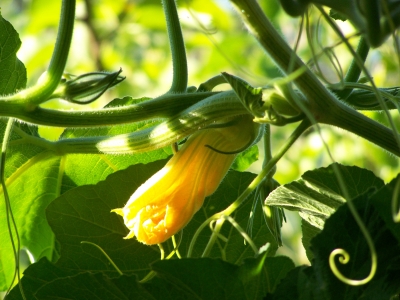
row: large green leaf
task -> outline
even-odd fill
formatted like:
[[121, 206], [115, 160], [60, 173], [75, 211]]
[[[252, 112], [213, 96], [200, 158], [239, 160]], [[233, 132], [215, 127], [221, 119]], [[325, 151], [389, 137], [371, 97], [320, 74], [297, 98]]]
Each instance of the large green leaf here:
[[[22, 247], [29, 247], [29, 251], [36, 259], [45, 256], [52, 260], [54, 239], [53, 234], [45, 219], [44, 209], [57, 195], [59, 183], [58, 171], [61, 161], [60, 157], [53, 156], [48, 152], [44, 152], [41, 156], [41, 164], [32, 164], [29, 171], [11, 177], [8, 181], [8, 190], [11, 200], [11, 207], [18, 229], [19, 236]], [[0, 250], [1, 260], [1, 272], [3, 288], [10, 283], [10, 277], [14, 272], [14, 264], [12, 248], [6, 223], [6, 218], [2, 218], [2, 225], [0, 229], [0, 236], [2, 243]], [[1, 197], [0, 213], [3, 217], [6, 215], [4, 207], [4, 196]]]
[[256, 259], [246, 259], [240, 270], [239, 275], [241, 279], [246, 285], [246, 294], [250, 300], [265, 296], [268, 293], [273, 293], [281, 280], [286, 277], [287, 273], [295, 267], [290, 258], [284, 256], [268, 257], [263, 255]]
[[122, 277], [112, 279], [101, 273], [95, 273], [85, 272], [66, 277], [61, 278], [54, 280], [40, 288], [35, 295], [37, 300], [46, 299], [71, 299], [90, 300], [94, 299], [99, 300], [119, 300], [142, 299], [154, 299], [150, 294], [146, 295], [146, 291], [137, 283], [136, 276], [120, 276]]
[[[75, 273], [55, 266], [44, 257], [38, 262], [30, 266], [24, 273], [22, 284], [26, 299], [53, 299], [63, 297], [66, 299], [102, 299], [106, 300], [113, 299], [155, 299], [146, 297], [146, 290], [140, 287], [135, 276], [128, 276], [124, 275], [114, 279], [109, 278], [103, 274], [99, 273], [96, 274], [87, 272], [81, 273]], [[17, 285], [6, 298], [6, 300], [23, 300], [20, 290]]]
[[[39, 138], [37, 127], [19, 123], [14, 129], [7, 152], [5, 175], [12, 208], [14, 213], [17, 226], [20, 233], [21, 247], [28, 249], [36, 261], [45, 256], [50, 260], [58, 258], [53, 253], [55, 248], [53, 234], [46, 220], [44, 210], [49, 203], [66, 191], [77, 186], [85, 184], [94, 184], [106, 178], [109, 174], [139, 162], [145, 163], [164, 158], [170, 154], [170, 150], [161, 149], [151, 152], [132, 155], [78, 154], [59, 156], [49, 150], [27, 143], [25, 139], [32, 137]], [[5, 217], [0, 224], [0, 240], [5, 241], [0, 248], [0, 290], [7, 289], [12, 279], [14, 268], [13, 254]], [[139, 130], [148, 125], [141, 123], [113, 129], [113, 133], [117, 134], [119, 130]], [[1, 190], [0, 199], [0, 214], [6, 216], [3, 194]], [[78, 130], [68, 129], [65, 135], [75, 132], [75, 136], [84, 135], [85, 130]], [[104, 129], [90, 130], [91, 135], [104, 135]], [[5, 124], [0, 122], [1, 136], [4, 131]]]
[[384, 182], [370, 171], [353, 166], [345, 166], [335, 163], [325, 168], [321, 168], [304, 173], [301, 179], [279, 187], [270, 194], [264, 203], [271, 206], [280, 206], [292, 210], [299, 211], [302, 218], [303, 240], [303, 244], [307, 252], [308, 258], [312, 260], [312, 255], [309, 249], [309, 242], [323, 227], [326, 219], [340, 206], [346, 202], [345, 197], [339, 183], [338, 176], [340, 176], [345, 186], [347, 195], [351, 199], [356, 197], [364, 193], [370, 189], [378, 189], [384, 186]]
[[310, 242], [314, 253], [314, 260], [313, 267], [315, 271], [315, 280], [319, 288], [315, 292], [327, 299], [355, 299], [361, 297], [366, 297], [370, 299], [389, 299], [396, 293], [400, 292], [399, 277], [400, 279], [400, 239], [396, 239], [389, 228], [399, 232], [400, 224], [387, 223], [381, 216], [375, 205], [390, 207], [392, 194], [389, 187], [385, 187], [378, 193], [372, 196], [367, 193], [358, 197], [353, 200], [359, 214], [362, 218], [374, 243], [378, 260], [377, 270], [373, 279], [368, 283], [359, 287], [353, 287], [338, 280], [333, 274], [329, 265], [329, 255], [333, 250], [338, 248], [346, 250], [349, 254], [351, 259], [346, 265], [342, 264], [336, 259], [336, 264], [343, 275], [351, 279], [363, 279], [369, 274], [371, 267], [371, 253], [366, 241], [347, 205], [340, 209], [326, 221], [325, 229]]
[[[17, 58], [16, 54], [21, 44], [18, 34], [9, 22], [3, 19], [0, 11], [0, 95], [5, 95], [14, 93], [19, 90], [25, 88], [27, 79], [25, 65]], [[11, 241], [8, 232], [4, 208], [4, 198], [0, 196], [0, 215], [2, 216], [0, 224], [0, 240], [2, 241], [0, 247], [0, 290], [4, 290], [11, 281], [11, 277], [14, 273], [13, 256], [11, 250]], [[18, 155], [13, 157], [12, 168], [19, 164], [20, 158]], [[0, 122], [0, 137], [2, 141], [5, 126]], [[34, 247], [37, 245], [41, 245], [43, 241], [40, 237], [38, 243], [33, 247], [40, 252], [44, 250], [39, 247]], [[20, 210], [26, 213], [29, 207], [25, 206]], [[25, 239], [27, 231], [24, 230], [21, 239]], [[21, 203], [12, 206], [15, 208], [19, 206]], [[42, 223], [37, 226], [43, 228]], [[33, 209], [30, 212], [32, 216]], [[14, 139], [15, 135], [10, 138]], [[42, 188], [40, 192], [44, 192]], [[52, 193], [51, 189], [49, 192]], [[48, 170], [43, 171], [47, 172]]]
[[[35, 299], [35, 294], [39, 288], [46, 284], [55, 280], [61, 278], [74, 275], [74, 273], [70, 271], [56, 267], [45, 258], [42, 258], [37, 262], [31, 265], [24, 271], [24, 275], [21, 281], [24, 291], [25, 297], [28, 299]], [[22, 298], [18, 284], [10, 293], [5, 299], [10, 300], [22, 299]]]
[[269, 293], [263, 300], [278, 300], [301, 299], [313, 299], [311, 296], [310, 285], [310, 281], [307, 272], [312, 271], [311, 267], [302, 266], [298, 266], [287, 273], [285, 278], [279, 283], [275, 290], [273, 294]]
[[[221, 211], [229, 206], [248, 186], [255, 176], [253, 173], [244, 172], [230, 171], [214, 194], [207, 198], [203, 206], [183, 231], [183, 236], [179, 248], [182, 254], [186, 254], [193, 236], [200, 224], [216, 213]], [[243, 237], [227, 220], [222, 228], [220, 234], [226, 238], [226, 242], [221, 239], [217, 243], [212, 249], [208, 257], [221, 258], [229, 262], [238, 264], [248, 257], [252, 257], [255, 254], [249, 244], [244, 242]], [[259, 248], [267, 243], [270, 243], [269, 254], [273, 255], [277, 248], [276, 242], [266, 225], [263, 213], [261, 209], [252, 212], [252, 203], [255, 199], [252, 193], [247, 200], [235, 212], [232, 216], [240, 227], [245, 230], [248, 225], [251, 212], [254, 216], [252, 227], [252, 239]], [[211, 235], [211, 231], [208, 225], [200, 234], [193, 249], [192, 257], [201, 257]]]
[[[240, 266], [231, 264], [217, 259], [204, 258], [198, 259], [165, 260], [157, 262], [152, 265], [152, 269], [156, 272], [158, 277], [169, 283], [170, 289], [179, 291], [186, 296], [182, 299], [262, 299], [268, 291], [273, 291], [280, 281], [294, 266], [293, 262], [287, 257], [267, 257], [265, 253], [255, 258], [250, 258], [245, 260]], [[155, 295], [157, 299], [164, 299], [162, 294], [155, 294], [156, 288], [159, 281], [151, 281], [143, 286]]]
[[[24, 273], [22, 284], [27, 299], [76, 299], [78, 294], [80, 299], [156, 299], [165, 300], [188, 299], [262, 299], [268, 291], [273, 292], [279, 282], [294, 266], [293, 262], [287, 257], [266, 257], [265, 253], [256, 258], [247, 259], [239, 266], [228, 263], [218, 259], [203, 258], [159, 261], [151, 265], [157, 276], [145, 283], [139, 283], [136, 276], [123, 275], [111, 278], [103, 273], [84, 272], [76, 271], [72, 272], [51, 264], [45, 258], [29, 267]], [[6, 300], [22, 300], [20, 290], [17, 285], [7, 297]]]
[[326, 220], [324, 229], [311, 240], [311, 249], [314, 257], [311, 267], [295, 268], [279, 285], [274, 293], [266, 299], [380, 299], [389, 299], [400, 292], [399, 280], [400, 276], [400, 224], [393, 221], [391, 209], [391, 203], [397, 179], [374, 193], [368, 191], [352, 200], [355, 207], [373, 241], [378, 261], [375, 275], [370, 281], [363, 285], [353, 286], [343, 283], [333, 273], [329, 264], [329, 257], [334, 249], [344, 249], [349, 255], [350, 259], [347, 264], [341, 264], [337, 257], [334, 262], [345, 278], [359, 280], [367, 277], [371, 269], [371, 251], [347, 204], [342, 206]]
[[181, 290], [189, 296], [185, 299], [247, 299], [244, 287], [237, 273], [240, 267], [220, 260], [205, 258], [203, 259], [190, 259], [162, 261], [153, 264], [152, 268], [161, 278], [168, 282], [176, 289]]
[[17, 58], [16, 54], [21, 45], [21, 42], [18, 34], [9, 22], [2, 18], [0, 10], [0, 81], [0, 95], [5, 95], [14, 93], [18, 90], [25, 88], [27, 79], [26, 70], [22, 62]]
[[151, 247], [141, 244], [134, 239], [126, 240], [122, 239], [129, 233], [121, 217], [110, 211], [115, 208], [123, 207], [135, 190], [149, 177], [157, 171], [164, 165], [166, 161], [158, 161], [147, 165], [139, 164], [110, 175], [104, 180], [95, 185], [85, 185], [70, 190], [62, 195], [50, 204], [47, 209], [47, 218], [61, 246], [61, 256], [56, 266], [81, 271], [103, 271], [115, 276], [117, 273], [103, 254], [98, 249], [91, 245], [80, 243], [84, 241], [94, 243], [104, 250], [124, 273], [136, 273], [140, 276], [144, 276], [149, 269], [149, 264], [160, 257], [158, 247]]
[[[286, 258], [268, 258], [265, 253], [256, 259], [249, 259], [255, 255], [249, 246], [244, 244], [243, 237], [229, 224], [225, 224], [221, 233], [228, 238], [229, 242], [225, 244], [219, 243], [219, 247], [214, 247], [210, 255], [214, 257], [221, 257], [229, 261], [244, 264], [240, 267], [217, 260], [191, 259], [166, 261], [159, 261], [160, 254], [158, 247], [140, 244], [134, 239], [124, 240], [128, 230], [119, 216], [109, 211], [114, 208], [123, 206], [135, 189], [162, 166], [166, 161], [157, 161], [146, 165], [138, 164], [112, 174], [95, 185], [85, 185], [69, 190], [51, 203], [47, 209], [47, 217], [61, 248], [61, 255], [55, 266], [47, 267], [58, 270], [62, 273], [54, 272], [54, 281], [42, 274], [45, 262], [31, 265], [26, 272], [30, 276], [23, 277], [23, 283], [42, 296], [54, 294], [59, 288], [61, 294], [81, 289], [84, 285], [95, 288], [97, 284], [109, 286], [114, 291], [114, 278], [118, 277], [118, 273], [98, 247], [80, 242], [84, 241], [96, 244], [108, 255], [125, 275], [136, 274], [140, 279], [152, 269], [164, 280], [156, 279], [142, 286], [156, 299], [176, 299], [182, 292], [180, 284], [173, 283], [175, 277], [179, 275], [181, 280], [193, 285], [193, 280], [188, 274], [175, 270], [189, 269], [200, 274], [197, 288], [203, 288], [205, 295], [215, 290], [216, 282], [220, 280], [219, 274], [229, 274], [231, 279], [226, 281], [227, 285], [222, 286], [214, 292], [220, 295], [232, 296], [232, 282], [239, 290], [235, 299], [239, 299], [243, 295], [254, 295], [248, 299], [259, 298], [273, 290], [287, 271], [294, 267], [292, 262]], [[254, 177], [253, 174], [230, 171], [215, 194], [207, 199], [206, 203], [184, 230], [179, 249], [183, 256], [187, 253], [188, 244], [198, 226], [209, 216], [229, 205], [247, 186]], [[260, 211], [254, 221], [253, 240], [259, 246], [274, 240], [266, 227]], [[250, 200], [237, 210], [235, 219], [242, 227], [246, 226], [252, 205]], [[207, 242], [211, 233], [208, 228], [200, 237], [195, 247], [194, 256], [199, 256], [202, 252], [201, 246]], [[88, 272], [101, 272], [105, 275], [77, 274]], [[132, 280], [132, 290], [136, 289], [137, 283]], [[19, 295], [18, 288], [15, 286], [13, 293]], [[276, 250], [276, 244], [271, 244], [271, 248]], [[169, 241], [163, 247], [169, 249]], [[211, 273], [214, 281], [209, 281]], [[159, 262], [151, 267], [152, 262]], [[185, 299], [190, 299], [190, 292]], [[61, 288], [70, 285], [69, 289]], [[236, 274], [230, 274], [235, 269]]]
[[[145, 180], [163, 166], [164, 162], [159, 161], [145, 165], [138, 164], [108, 176], [106, 180], [102, 181], [95, 185], [85, 185], [70, 190], [62, 195], [50, 204], [47, 210], [48, 220], [61, 246], [61, 256], [56, 265], [69, 269], [107, 272], [111, 275], [116, 275], [116, 270], [111, 266], [106, 258], [99, 250], [92, 246], [80, 242], [87, 241], [99, 245], [111, 258], [124, 273], [136, 273], [140, 277], [144, 276], [150, 269], [149, 264], [160, 258], [159, 248], [155, 246], [146, 246], [133, 239], [123, 240], [129, 231], [122, 222], [122, 218], [109, 212], [114, 208], [123, 207], [131, 195]], [[227, 207], [241, 193], [255, 175], [248, 173], [243, 173], [231, 171], [225, 179], [215, 194], [208, 198], [205, 204], [183, 231], [182, 240], [180, 244], [179, 251], [185, 256], [194, 233], [200, 224], [213, 214]], [[248, 257], [252, 257], [254, 253], [250, 246], [244, 243], [242, 235], [227, 222], [221, 233], [228, 239], [228, 243], [218, 242], [219, 247], [215, 246], [210, 256], [223, 258], [230, 262], [237, 263]], [[272, 242], [270, 253], [276, 251], [276, 245], [265, 224], [260, 210], [254, 223], [253, 236], [254, 242], [260, 247], [268, 242]], [[251, 208], [251, 201], [240, 207], [235, 215], [236, 221], [245, 229]], [[200, 256], [211, 234], [208, 227], [200, 236], [195, 246], [193, 256]], [[166, 251], [172, 250], [172, 246], [169, 241], [165, 243]]]

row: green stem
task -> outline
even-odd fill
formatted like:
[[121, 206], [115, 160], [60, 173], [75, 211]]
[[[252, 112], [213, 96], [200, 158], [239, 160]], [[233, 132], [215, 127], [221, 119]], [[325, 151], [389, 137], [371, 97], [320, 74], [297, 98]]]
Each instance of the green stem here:
[[157, 118], [165, 118], [170, 117], [182, 110], [210, 96], [217, 94], [216, 92], [203, 92], [205, 93], [165, 94], [156, 98], [136, 104], [120, 107], [106, 108], [98, 110], [84, 111], [76, 111], [47, 109], [39, 106], [30, 111], [24, 109], [25, 105], [21, 103], [5, 102], [0, 102], [0, 117], [12, 117], [23, 121], [40, 125], [66, 127], [84, 127], [101, 126], [121, 124]]
[[399, 209], [400, 195], [400, 177], [397, 177], [396, 182], [392, 196], [391, 208], [392, 212], [392, 217], [394, 222], [396, 223], [400, 223], [400, 213]]
[[[387, 117], [392, 130], [392, 137], [396, 142], [394, 149], [398, 152], [396, 153], [399, 157], [400, 147], [400, 137], [398, 133], [392, 117], [385, 102], [377, 88], [372, 78], [364, 64], [364, 63], [358, 56], [335, 22], [334, 22], [320, 6], [317, 6], [321, 13], [332, 28], [345, 44], [351, 53], [354, 59], [358, 65], [362, 70], [368, 79], [376, 95], [378, 101], [385, 113]], [[376, 132], [377, 128], [372, 128], [368, 131], [368, 127], [364, 127], [362, 131], [369, 136], [370, 132], [374, 130], [377, 134], [381, 133]], [[339, 112], [341, 114], [337, 116], [338, 119], [344, 116]], [[368, 139], [370, 139], [366, 136], [360, 135]], [[388, 149], [383, 146], [380, 146], [386, 149]], [[369, 127], [373, 127], [370, 124]], [[346, 121], [351, 121], [350, 119]], [[387, 146], [390, 144], [388, 144], [384, 146]]]
[[303, 73], [294, 79], [296, 85], [308, 101], [304, 103], [306, 109], [313, 115], [313, 119], [318, 122], [337, 126], [363, 137], [394, 154], [400, 157], [400, 149], [396, 142], [391, 141], [398, 138], [398, 134], [361, 114], [345, 105], [336, 99], [322, 84], [313, 73], [309, 70], [278, 33], [263, 12], [256, 0], [231, 0], [243, 18], [250, 31], [255, 37], [284, 73], [291, 72], [301, 69]]
[[240, 196], [228, 207], [224, 210], [220, 212], [215, 214], [202, 223], [197, 230], [194, 235], [189, 246], [187, 257], [191, 256], [197, 239], [202, 230], [211, 222], [215, 220], [218, 220], [206, 248], [203, 253], [203, 256], [207, 256], [209, 253], [217, 238], [223, 223], [223, 217], [231, 215], [247, 198], [266, 177], [274, 168], [276, 164], [290, 148], [294, 143], [302, 134], [307, 129], [310, 127], [310, 122], [307, 120], [303, 120], [295, 130], [286, 141], [285, 143], [274, 157], [272, 157], [257, 176], [250, 184]]
[[391, 130], [379, 123], [375, 122], [361, 114], [358, 118], [354, 118], [354, 110], [348, 107], [343, 107], [343, 108], [330, 111], [331, 116], [328, 116], [319, 122], [323, 123], [336, 126], [345, 129], [370, 141], [376, 144], [394, 154], [400, 157], [400, 150], [397, 142], [394, 138], [394, 134]]
[[265, 131], [263, 136], [264, 144], [264, 153], [263, 168], [265, 168], [265, 167], [272, 158], [272, 154], [271, 135], [271, 129], [269, 124], [266, 124], [265, 127]]
[[172, 85], [169, 92], [174, 93], [182, 93], [186, 91], [188, 79], [188, 74], [186, 56], [185, 47], [178, 15], [175, 0], [162, 0], [164, 12], [166, 18], [167, 28], [169, 38], [172, 57], [173, 69], [173, 80]]
[[[22, 285], [20, 273], [20, 240], [18, 230], [14, 216], [12, 211], [10, 199], [8, 194], [5, 176], [4, 171], [5, 173], [6, 154], [15, 120], [11, 118], [7, 121], [7, 125], [4, 134], [3, 141], [1, 149], [0, 162], [0, 174], [1, 186], [3, 191], [5, 203], [6, 210], [6, 214], [7, 226], [14, 256], [15, 266], [15, 271], [14, 276], [6, 293], [7, 295], [13, 286], [16, 276], [18, 280], [19, 289], [23, 299], [26, 300], [26, 299]], [[17, 242], [15, 243], [14, 239], [13, 230], [15, 233], [15, 237]]]
[[[353, 91], [350, 95], [345, 101], [354, 108], [358, 110], [379, 111], [383, 110], [377, 98], [375, 89], [371, 86], [363, 84], [357, 83], [346, 82], [340, 86]], [[400, 87], [394, 87], [390, 88], [378, 88], [379, 92], [385, 101], [388, 109], [395, 109], [397, 108], [396, 104], [400, 102], [398, 95], [400, 90]], [[335, 90], [335, 87], [339, 85], [332, 85], [332, 90]]]
[[[358, 80], [362, 70], [358, 63], [358, 62], [353, 56], [353, 59], [348, 70], [344, 79], [344, 83], [351, 82], [352, 82], [356, 83]], [[367, 40], [362, 36], [361, 35], [356, 51], [361, 61], [364, 63], [368, 55], [370, 49]], [[336, 95], [341, 99], [347, 99], [347, 97], [351, 94], [352, 90], [353, 89], [345, 89], [341, 90], [335, 91]]]
[[104, 136], [79, 138], [60, 140], [44, 146], [58, 154], [75, 153], [97, 153], [101, 152], [118, 154], [144, 152], [161, 148], [172, 144], [202, 128], [218, 120], [224, 119], [240, 115], [248, 114], [248, 112], [244, 107], [233, 91], [224, 92], [216, 94], [182, 111], [156, 126], [132, 133], [113, 136]]
[[10, 96], [0, 97], [0, 101], [20, 103], [23, 104], [22, 111], [31, 111], [39, 104], [47, 100], [57, 87], [63, 74], [67, 59], [72, 38], [75, 14], [75, 0], [63, 0], [62, 3], [61, 13], [57, 38], [50, 63], [46, 72], [42, 76], [39, 83], [32, 87]]
[[95, 247], [99, 250], [101, 251], [101, 252], [106, 258], [109, 262], [114, 268], [121, 277], [123, 274], [122, 272], [115, 263], [105, 251], [98, 245], [94, 243], [87, 241], [81, 241], [81, 244], [87, 244], [91, 245]]

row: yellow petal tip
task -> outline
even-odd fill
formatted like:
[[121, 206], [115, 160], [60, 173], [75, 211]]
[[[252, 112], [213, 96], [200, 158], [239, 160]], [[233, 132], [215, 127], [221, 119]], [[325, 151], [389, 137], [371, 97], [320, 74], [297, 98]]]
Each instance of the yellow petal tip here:
[[124, 239], [130, 239], [136, 236], [135, 235], [135, 234], [133, 230], [131, 231], [130, 231], [128, 235], [123, 238]]
[[117, 213], [119, 215], [124, 216], [123, 209], [119, 208], [111, 210], [111, 212]]

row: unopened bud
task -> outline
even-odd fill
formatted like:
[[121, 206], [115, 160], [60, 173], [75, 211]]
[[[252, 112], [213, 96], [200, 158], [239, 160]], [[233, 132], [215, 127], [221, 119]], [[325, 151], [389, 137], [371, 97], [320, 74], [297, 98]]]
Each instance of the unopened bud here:
[[87, 104], [92, 102], [99, 98], [106, 90], [116, 85], [125, 79], [125, 77], [119, 75], [122, 71], [121, 69], [116, 72], [94, 72], [88, 73], [78, 76], [72, 76], [73, 79], [63, 81], [50, 98], [58, 98], [66, 100], [73, 103], [82, 104]]

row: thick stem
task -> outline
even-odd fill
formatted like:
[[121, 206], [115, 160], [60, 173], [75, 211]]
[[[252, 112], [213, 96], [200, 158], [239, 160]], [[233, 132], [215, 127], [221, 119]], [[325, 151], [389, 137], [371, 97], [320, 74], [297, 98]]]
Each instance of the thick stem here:
[[336, 126], [349, 131], [370, 141], [396, 155], [400, 157], [400, 150], [396, 140], [394, 138], [394, 133], [388, 128], [380, 124], [361, 114], [357, 113], [356, 117], [352, 108], [351, 108], [342, 104], [337, 109], [330, 111], [328, 115], [319, 121], [323, 123]]
[[169, 92], [174, 93], [181, 93], [186, 91], [188, 79], [188, 74], [186, 56], [185, 47], [176, 6], [175, 0], [162, 0], [163, 5], [165, 14], [170, 45], [172, 57], [173, 67], [173, 80], [172, 85]]
[[231, 0], [243, 18], [250, 31], [255, 37], [284, 73], [293, 72], [301, 68], [302, 72], [294, 81], [297, 86], [309, 102], [304, 104], [311, 113], [313, 117], [314, 121], [334, 125], [340, 127], [363, 137], [396, 155], [400, 157], [400, 151], [398, 145], [394, 142], [395, 138], [394, 134], [391, 130], [368, 118], [343, 104], [331, 94], [293, 51], [278, 33], [263, 12], [256, 0]]
[[75, 13], [75, 0], [63, 0], [62, 3], [61, 14], [57, 38], [52, 57], [48, 68], [45, 74], [42, 75], [39, 83], [32, 87], [24, 90], [14, 95], [0, 98], [1, 101], [22, 104], [24, 105], [23, 110], [30, 111], [34, 109], [39, 104], [45, 102], [58, 86], [65, 67], [68, 56], [70, 46], [73, 32]]
[[233, 91], [226, 92], [217, 94], [204, 100], [177, 114], [156, 126], [132, 133], [113, 136], [101, 136], [60, 140], [44, 146], [58, 154], [75, 153], [97, 153], [101, 152], [118, 154], [144, 152], [161, 148], [169, 145], [219, 120], [249, 113], [244, 107]]
[[204, 92], [202, 93], [176, 94], [165, 94], [159, 97], [133, 105], [118, 107], [87, 111], [66, 111], [43, 108], [39, 106], [30, 111], [26, 111], [24, 103], [4, 102], [0, 102], [0, 117], [13, 117], [23, 121], [40, 125], [67, 127], [88, 127], [114, 125], [141, 121], [156, 118], [168, 118], [208, 97], [218, 94], [217, 92]]

